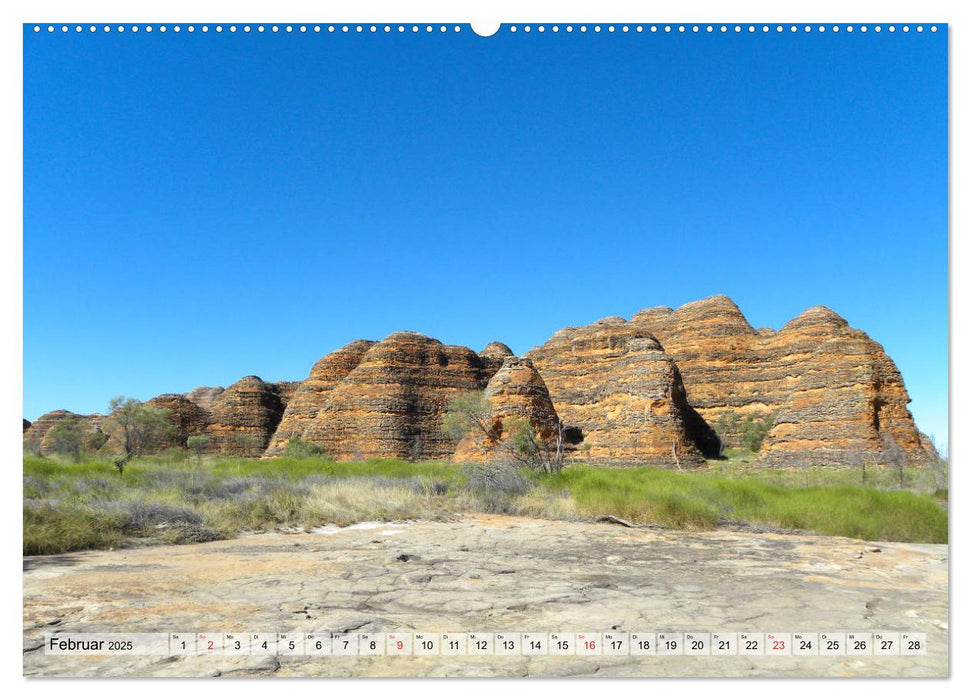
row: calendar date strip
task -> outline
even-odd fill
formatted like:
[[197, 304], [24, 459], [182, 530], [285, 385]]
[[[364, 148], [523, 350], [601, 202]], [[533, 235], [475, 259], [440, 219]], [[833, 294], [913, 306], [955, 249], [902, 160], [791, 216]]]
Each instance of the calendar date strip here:
[[52, 655], [251, 656], [529, 656], [801, 656], [894, 656], [923, 655], [927, 653], [926, 634], [911, 632], [792, 633], [704, 632], [612, 632], [599, 633], [529, 632], [453, 632], [263, 633], [49, 633], [45, 635], [44, 653]]

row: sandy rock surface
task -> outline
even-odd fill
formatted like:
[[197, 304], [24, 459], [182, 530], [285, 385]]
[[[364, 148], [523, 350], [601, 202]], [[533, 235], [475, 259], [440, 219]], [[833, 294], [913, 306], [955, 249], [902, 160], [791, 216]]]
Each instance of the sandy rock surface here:
[[[726, 532], [689, 533], [603, 524], [559, 522], [500, 516], [471, 516], [460, 521], [369, 524], [297, 534], [262, 534], [209, 543], [24, 558], [24, 675], [89, 676], [528, 676], [947, 676], [948, 554], [946, 545], [868, 543], [842, 538]], [[685, 632], [924, 632], [930, 653], [911, 657], [609, 657], [220, 657], [96, 657], [46, 656], [42, 648], [45, 632], [340, 632], [347, 631]]]

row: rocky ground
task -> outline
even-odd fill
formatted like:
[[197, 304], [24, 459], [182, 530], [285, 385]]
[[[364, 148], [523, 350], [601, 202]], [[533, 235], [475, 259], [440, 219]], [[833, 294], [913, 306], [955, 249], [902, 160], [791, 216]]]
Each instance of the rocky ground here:
[[[596, 523], [557, 522], [498, 516], [475, 516], [451, 523], [376, 524], [298, 534], [263, 534], [210, 543], [30, 557], [24, 559], [24, 674], [32, 676], [586, 676], [946, 676], [948, 672], [948, 554], [946, 545], [867, 543], [843, 538], [732, 532], [688, 533]], [[896, 657], [689, 657], [274, 657], [81, 657], [44, 655], [44, 632], [336, 632], [345, 631], [531, 631], [922, 632], [927, 635], [928, 655]]]

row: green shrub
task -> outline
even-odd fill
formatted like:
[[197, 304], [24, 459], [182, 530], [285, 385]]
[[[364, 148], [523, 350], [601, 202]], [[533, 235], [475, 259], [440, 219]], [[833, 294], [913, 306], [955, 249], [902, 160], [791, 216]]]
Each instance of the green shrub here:
[[315, 459], [327, 461], [332, 460], [322, 445], [303, 441], [300, 436], [295, 435], [289, 439], [284, 450], [284, 456], [294, 459]]
[[761, 417], [754, 417], [750, 416], [745, 418], [742, 422], [740, 430], [742, 444], [748, 449], [753, 452], [760, 451], [764, 439], [770, 431], [774, 421], [771, 416]]

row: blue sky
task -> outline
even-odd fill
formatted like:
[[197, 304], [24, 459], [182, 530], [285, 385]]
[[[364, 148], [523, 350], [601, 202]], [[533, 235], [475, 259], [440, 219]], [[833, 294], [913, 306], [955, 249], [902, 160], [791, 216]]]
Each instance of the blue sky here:
[[564, 326], [727, 293], [755, 326], [779, 327], [809, 306], [825, 303], [882, 344], [903, 372], [919, 427], [941, 442], [947, 438], [948, 314], [947, 183], [947, 31], [899, 33], [501, 33], [488, 39], [462, 33], [158, 33], [37, 33], [24, 28], [24, 415], [31, 420], [47, 410], [103, 411], [112, 395], [152, 396], [257, 374], [268, 380], [304, 378], [315, 360], [351, 340], [407, 329], [478, 349], [496, 339], [523, 353]]

